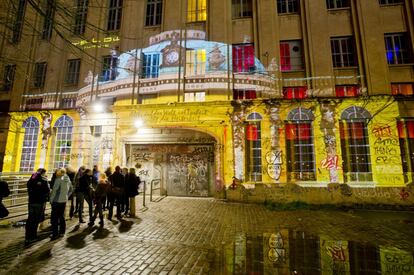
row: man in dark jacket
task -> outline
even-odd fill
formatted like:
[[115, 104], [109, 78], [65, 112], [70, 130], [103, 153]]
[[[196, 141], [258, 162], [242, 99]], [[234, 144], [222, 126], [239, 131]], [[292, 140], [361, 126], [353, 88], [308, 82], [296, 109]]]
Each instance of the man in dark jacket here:
[[26, 222], [25, 232], [25, 236], [26, 244], [29, 244], [37, 239], [37, 230], [43, 214], [45, 204], [48, 198], [50, 191], [46, 175], [46, 170], [40, 167], [37, 172], [33, 174], [27, 183], [28, 194], [29, 198], [28, 207], [28, 218]]
[[119, 220], [121, 217], [121, 206], [123, 202], [123, 198], [125, 186], [125, 179], [123, 175], [121, 174], [121, 170], [120, 166], [116, 166], [115, 171], [109, 178], [111, 186], [111, 193], [109, 197], [110, 203], [108, 217], [109, 220], [112, 220], [113, 211], [114, 203], [116, 203], [117, 209], [117, 213], [116, 215]]
[[83, 218], [83, 212], [84, 201], [85, 199], [88, 204], [89, 208], [89, 220], [93, 219], [92, 218], [93, 212], [93, 207], [92, 194], [93, 190], [92, 186], [93, 182], [93, 174], [92, 170], [88, 169], [86, 169], [83, 175], [79, 180], [79, 185], [77, 186], [77, 190], [76, 190], [79, 202], [79, 223], [84, 223]]
[[10, 191], [8, 185], [8, 184], [6, 181], [0, 180], [0, 218], [2, 218], [7, 217], [9, 213], [5, 206], [3, 205], [2, 201], [4, 197], [8, 197], [10, 195]]

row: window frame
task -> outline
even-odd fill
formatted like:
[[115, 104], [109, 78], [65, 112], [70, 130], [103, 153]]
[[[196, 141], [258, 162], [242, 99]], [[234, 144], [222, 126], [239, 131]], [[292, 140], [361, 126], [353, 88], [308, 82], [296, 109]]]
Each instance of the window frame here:
[[283, 98], [286, 99], [302, 99], [309, 98], [308, 91], [308, 87], [306, 86], [293, 86], [291, 87], [283, 87]]
[[[156, 52], [151, 52], [153, 53], [143, 53], [142, 56], [142, 78], [148, 79], [157, 78], [159, 77], [160, 63], [161, 57], [160, 53]], [[148, 61], [149, 63], [151, 65], [148, 65]]]
[[45, 12], [44, 17], [42, 32], [42, 39], [45, 40], [49, 41], [51, 39], [53, 30], [55, 12], [56, 8], [56, 0], [45, 0], [46, 2]]
[[[355, 97], [359, 96], [361, 87], [358, 85], [335, 85], [335, 96], [340, 98], [351, 97]], [[340, 89], [342, 88], [343, 90], [341, 91]], [[343, 95], [340, 94], [344, 93], [343, 94]]]
[[148, 27], [161, 25], [162, 21], [163, 1], [164, 0], [147, 0], [145, 16], [145, 26]]
[[79, 81], [80, 70], [81, 66], [81, 59], [70, 59], [66, 61], [68, 62], [67, 63], [65, 77], [65, 85], [74, 85], [74, 86], [78, 85]]
[[[254, 44], [252, 43], [245, 43], [241, 44], [233, 44], [232, 47], [232, 65], [233, 73], [251, 73], [255, 71], [256, 70], [255, 63], [255, 51]], [[242, 58], [238, 58], [238, 52], [236, 55], [236, 51], [241, 51]], [[240, 64], [238, 63], [243, 63], [239, 66]]]
[[[207, 0], [187, 0], [187, 23], [204, 22], [207, 20]], [[196, 6], [190, 10], [190, 2]]]
[[[102, 68], [101, 77], [102, 81], [112, 81], [116, 79], [117, 75], [117, 69], [119, 60], [117, 56], [111, 55], [104, 55], [106, 56], [102, 56]], [[109, 71], [109, 75], [107, 77], [107, 75]], [[115, 61], [115, 66], [114, 64]]]
[[398, 5], [400, 5], [404, 4], [404, 0], [379, 0], [379, 2], [378, 2], [380, 6]]
[[[349, 68], [356, 67], [357, 65], [357, 60], [355, 44], [355, 40], [354, 40], [353, 36], [344, 36], [340, 37], [330, 37], [332, 63], [334, 68]], [[337, 44], [339, 51], [340, 52], [335, 51], [337, 47], [333, 44], [335, 43], [339, 43]], [[339, 56], [340, 59], [338, 63], [335, 57]], [[347, 43], [347, 45], [343, 45], [343, 41]], [[345, 58], [346, 56], [351, 57], [353, 58]], [[350, 49], [350, 51], [344, 51], [347, 49]], [[344, 49], [345, 46], [346, 49]]]
[[[387, 63], [389, 65], [394, 65], [409, 64], [413, 63], [413, 54], [410, 42], [410, 38], [406, 32], [400, 32], [398, 33], [388, 33], [384, 34], [385, 47]], [[396, 45], [396, 41], [397, 37], [399, 40], [399, 44], [400, 50], [396, 50], [397, 46]], [[391, 48], [388, 48], [389, 43], [387, 42], [391, 42]], [[392, 55], [392, 60], [389, 59], [391, 53]], [[401, 47], [404, 46], [404, 49]]]
[[11, 41], [11, 43], [16, 43], [20, 42], [24, 25], [26, 8], [27, 4], [27, 0], [19, 0], [19, 3], [17, 8], [15, 20], [14, 19], [13, 25]]
[[[281, 72], [288, 72], [303, 71], [305, 68], [303, 50], [303, 45], [302, 40], [282, 40], [284, 41], [280, 41], [279, 45], [280, 51], [280, 68]], [[300, 57], [296, 57], [292, 58], [290, 48], [295, 46], [299, 46]], [[300, 60], [300, 64], [290, 65], [296, 60]], [[286, 44], [289, 48], [289, 56], [287, 56], [286, 48]], [[283, 69], [287, 67], [285, 66], [290, 66], [290, 69]]]
[[17, 67], [16, 64], [8, 64], [4, 66], [3, 83], [2, 91], [4, 91], [8, 92], [13, 90], [14, 81]]
[[[328, 10], [345, 9], [351, 8], [350, 7], [350, 0], [326, 0], [326, 5]], [[342, 4], [339, 4], [343, 2], [346, 2]]]
[[297, 14], [300, 12], [300, 5], [299, 0], [278, 0], [276, 1], [277, 11], [278, 15]]
[[[238, 19], [251, 18], [253, 17], [253, 1], [251, 0], [232, 0], [232, 19], [234, 20]], [[238, 6], [240, 7], [237, 12], [236, 10], [236, 7]], [[236, 13], [238, 12], [238, 14], [236, 17]], [[247, 8], [244, 7], [247, 6]]]
[[56, 136], [55, 137], [55, 142], [53, 164], [54, 169], [63, 168], [70, 164], [70, 156], [72, 147], [73, 127], [73, 119], [66, 115], [62, 115], [55, 123], [54, 126]]
[[28, 118], [23, 122], [22, 128], [25, 129], [24, 134], [19, 169], [20, 172], [33, 172], [35, 168], [36, 154], [37, 153], [38, 141], [40, 125], [38, 120], [32, 116]]
[[[391, 94], [394, 96], [413, 96], [414, 94], [414, 82], [412, 83], [391, 83]], [[403, 90], [401, 86], [409, 86], [406, 88], [411, 90], [411, 93], [406, 94], [401, 92]], [[398, 90], [398, 92], [394, 92], [397, 90]], [[411, 89], [409, 88], [410, 86], [411, 88]], [[396, 87], [397, 86], [399, 87]]]
[[47, 62], [39, 62], [35, 63], [33, 75], [32, 86], [34, 88], [44, 88], [45, 83], [46, 79], [47, 67]]
[[[262, 127], [261, 123], [264, 118], [258, 113], [254, 112], [249, 114], [246, 118], [245, 133], [245, 148], [246, 146], [245, 155], [246, 179], [250, 182], [261, 182], [263, 176], [262, 167], [263, 169], [262, 160], [262, 154], [263, 150], [262, 145], [262, 136], [261, 138]], [[254, 130], [256, 132], [250, 132]]]
[[[205, 101], [206, 93], [205, 91], [185, 91], [184, 96], [184, 102], [203, 102]], [[201, 97], [202, 99], [199, 98]]]
[[123, 0], [109, 0], [108, 10], [107, 25], [106, 23], [107, 29], [107, 31], [119, 31], [121, 28], [122, 22], [123, 4]]
[[76, 7], [75, 20], [73, 30], [73, 34], [78, 35], [82, 35], [86, 32], [87, 18], [88, 12], [89, 0], [75, 0], [76, 2]]
[[186, 49], [186, 77], [199, 76], [205, 75], [206, 71], [207, 54], [205, 49]]

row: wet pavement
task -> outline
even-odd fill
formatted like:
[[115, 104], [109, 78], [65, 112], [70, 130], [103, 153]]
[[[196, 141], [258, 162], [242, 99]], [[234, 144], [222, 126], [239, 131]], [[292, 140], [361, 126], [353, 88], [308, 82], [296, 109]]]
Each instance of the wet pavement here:
[[0, 228], [0, 274], [7, 274], [322, 274], [414, 274], [414, 213], [400, 212], [312, 210], [273, 211], [259, 205], [232, 203], [211, 199], [197, 199], [168, 197], [158, 202], [149, 203], [147, 211], [138, 211], [138, 218], [111, 222], [106, 219], [104, 229], [97, 226], [89, 227], [85, 224], [77, 225], [75, 221], [69, 221], [66, 237], [50, 242], [47, 231], [43, 233], [43, 240], [29, 247], [23, 245], [24, 228]]

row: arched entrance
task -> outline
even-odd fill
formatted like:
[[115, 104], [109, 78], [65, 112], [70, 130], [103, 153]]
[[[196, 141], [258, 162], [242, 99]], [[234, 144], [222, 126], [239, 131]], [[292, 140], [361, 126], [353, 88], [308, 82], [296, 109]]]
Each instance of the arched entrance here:
[[212, 136], [198, 131], [183, 129], [152, 129], [141, 129], [135, 134], [131, 135], [123, 139], [124, 146], [125, 150], [124, 155], [125, 165], [129, 167], [136, 167], [138, 175], [145, 181], [147, 185], [153, 180], [159, 180], [161, 187], [161, 193], [171, 196], [207, 197], [214, 194], [215, 180], [214, 173], [215, 167], [214, 162], [215, 158], [214, 156], [215, 140]]

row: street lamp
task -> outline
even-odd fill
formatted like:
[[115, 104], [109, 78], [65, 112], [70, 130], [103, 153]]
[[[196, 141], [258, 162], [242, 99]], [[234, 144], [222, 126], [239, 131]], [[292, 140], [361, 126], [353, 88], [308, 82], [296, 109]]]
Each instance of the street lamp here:
[[143, 126], [144, 124], [143, 120], [141, 119], [136, 119], [134, 123], [134, 126], [137, 128], [139, 128]]
[[98, 102], [93, 105], [93, 110], [97, 113], [102, 113], [104, 110], [104, 105], [100, 102]]

